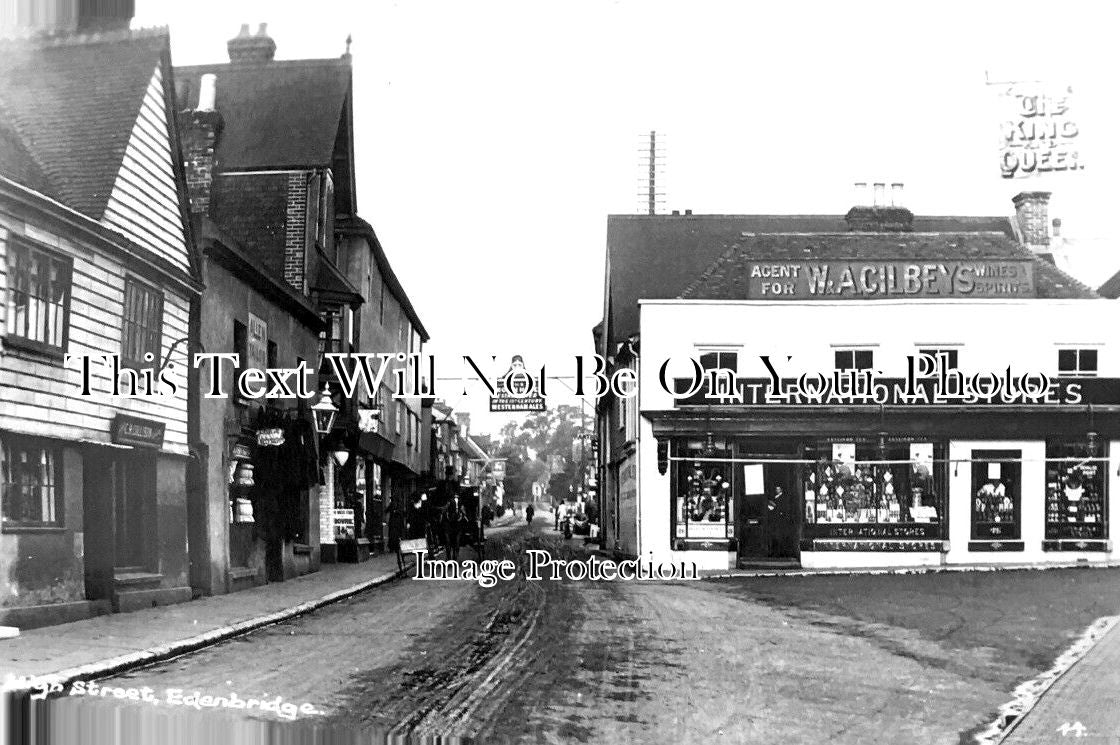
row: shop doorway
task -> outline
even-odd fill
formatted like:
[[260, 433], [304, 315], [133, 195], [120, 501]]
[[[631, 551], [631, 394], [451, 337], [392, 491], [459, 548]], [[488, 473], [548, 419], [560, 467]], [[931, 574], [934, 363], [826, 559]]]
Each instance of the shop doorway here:
[[748, 464], [741, 466], [742, 471], [738, 533], [739, 539], [738, 550], [740, 561], [756, 562], [796, 563], [799, 559], [798, 537], [800, 512], [797, 493], [798, 473], [796, 464], [770, 463]]
[[115, 525], [115, 552], [116, 568], [147, 569], [145, 565], [149, 554], [147, 543], [151, 535], [152, 519], [149, 508], [154, 502], [154, 464], [150, 459], [134, 456], [114, 459], [113, 470], [114, 513]]

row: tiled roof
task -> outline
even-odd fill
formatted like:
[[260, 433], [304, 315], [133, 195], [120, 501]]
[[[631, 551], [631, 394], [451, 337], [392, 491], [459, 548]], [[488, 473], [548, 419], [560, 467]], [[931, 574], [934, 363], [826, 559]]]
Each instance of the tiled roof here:
[[742, 235], [692, 283], [680, 293], [680, 297], [695, 299], [742, 299], [746, 297], [747, 279], [753, 262], [763, 261], [812, 260], [824, 261], [854, 259], [873, 261], [908, 260], [914, 261], [963, 260], [1030, 260], [1034, 262], [1035, 285], [1039, 297], [1052, 298], [1096, 297], [1094, 292], [1026, 249], [1003, 233], [981, 232], [941, 232], [934, 233], [747, 233]]
[[[642, 299], [674, 299], [745, 232], [798, 233], [842, 233], [849, 229], [843, 215], [695, 215], [679, 216], [613, 215], [608, 218], [607, 245], [609, 268], [608, 346], [619, 342], [638, 332], [638, 301]], [[956, 231], [997, 232], [1013, 235], [1010, 221], [1004, 217], [914, 216], [912, 230], [920, 232]]]
[[169, 48], [165, 29], [147, 31], [113, 32], [100, 35], [63, 37], [46, 41], [9, 41], [0, 43], [0, 109], [10, 128], [0, 139], [0, 173], [47, 195], [92, 218], [101, 220], [119, 170], [150, 79]]
[[335, 144], [351, 83], [351, 68], [349, 58], [315, 60], [273, 61], [258, 64], [230, 63], [175, 68], [180, 110], [196, 107], [201, 75], [216, 75], [216, 107], [223, 117], [223, 128], [215, 155], [218, 169], [231, 170], [330, 167]]

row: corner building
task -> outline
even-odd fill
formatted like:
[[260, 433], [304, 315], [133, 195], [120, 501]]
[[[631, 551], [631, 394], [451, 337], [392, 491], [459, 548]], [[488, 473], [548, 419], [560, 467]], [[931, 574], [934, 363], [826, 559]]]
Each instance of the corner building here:
[[[662, 561], [692, 561], [708, 571], [747, 566], [833, 568], [1105, 562], [1114, 557], [1109, 516], [1120, 481], [1120, 364], [1112, 333], [1117, 306], [1058, 270], [1037, 248], [1048, 194], [1018, 195], [1015, 218], [916, 217], [903, 207], [855, 207], [845, 216], [619, 216], [609, 218], [607, 303], [596, 341], [613, 368], [632, 367], [638, 372], [638, 396], [600, 402], [599, 427], [604, 444], [604, 545], [617, 553]], [[1022, 375], [1050, 383], [1045, 392], [1018, 390]], [[794, 393], [803, 374], [808, 393]]]

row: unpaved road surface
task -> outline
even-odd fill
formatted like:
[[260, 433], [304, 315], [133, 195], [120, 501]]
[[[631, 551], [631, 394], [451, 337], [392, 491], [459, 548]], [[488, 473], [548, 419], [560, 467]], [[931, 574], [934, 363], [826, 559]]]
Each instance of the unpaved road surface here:
[[[709, 582], [530, 582], [520, 579], [486, 589], [467, 581], [397, 581], [309, 614], [177, 659], [99, 682], [112, 687], [150, 687], [160, 699], [168, 688], [214, 696], [266, 699], [309, 705], [317, 712], [291, 721], [277, 714], [65, 697], [50, 701], [56, 730], [68, 742], [173, 742], [183, 730], [202, 731], [210, 742], [274, 742], [279, 734], [369, 742], [391, 735], [457, 736], [483, 742], [604, 743], [713, 741], [734, 743], [871, 742], [956, 743], [1008, 697], [995, 683], [961, 673], [951, 658], [955, 653], [975, 664], [996, 656], [988, 649], [953, 651], [898, 631], [850, 628], [804, 610], [777, 608]], [[493, 536], [491, 554], [520, 555], [525, 547], [542, 547], [568, 557], [583, 551], [580, 541], [564, 542], [548, 525]], [[118, 727], [112, 740], [102, 739], [97, 728], [76, 725], [117, 709], [143, 721], [133, 732]]]

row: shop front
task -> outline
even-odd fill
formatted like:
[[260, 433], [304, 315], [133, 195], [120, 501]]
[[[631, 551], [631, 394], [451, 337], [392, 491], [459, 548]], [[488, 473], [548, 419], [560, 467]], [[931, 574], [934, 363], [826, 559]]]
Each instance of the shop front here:
[[1115, 457], [1120, 432], [1115, 412], [1098, 412], [1089, 431], [1087, 410], [943, 411], [851, 407], [844, 411], [677, 411], [648, 413], [657, 450], [657, 474], [645, 479], [640, 513], [643, 552], [673, 560], [695, 560], [701, 568], [768, 567], [821, 568], [1101, 562], [1113, 557], [1109, 530], [1110, 500], [1120, 487], [1120, 464]]

